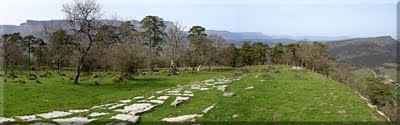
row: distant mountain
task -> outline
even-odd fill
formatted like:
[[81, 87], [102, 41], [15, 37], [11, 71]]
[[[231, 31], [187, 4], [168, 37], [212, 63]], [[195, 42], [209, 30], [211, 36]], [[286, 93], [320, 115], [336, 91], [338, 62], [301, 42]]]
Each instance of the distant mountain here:
[[338, 41], [328, 42], [328, 46], [329, 50], [328, 53], [336, 58], [337, 62], [341, 64], [348, 63], [358, 67], [372, 67], [379, 66], [385, 63], [397, 63], [397, 51], [399, 42], [389, 36], [381, 36], [383, 37], [363, 38], [351, 39]]
[[[43, 21], [27, 20], [27, 22], [23, 23], [22, 22], [19, 26], [15, 25], [0, 25], [0, 35], [3, 34], [8, 34], [18, 32], [20, 32], [22, 36], [28, 35], [30, 34], [36, 37], [42, 38], [43, 39], [47, 39], [45, 34], [44, 31], [44, 27], [46, 26], [56, 28], [62, 28], [66, 29], [67, 27], [67, 21], [65, 20], [51, 20]], [[118, 25], [122, 21], [114, 20], [101, 20], [102, 23], [106, 23]], [[135, 29], [141, 30], [139, 27], [141, 26], [137, 20], [132, 20], [131, 23], [137, 28]], [[164, 21], [164, 22], [167, 27], [167, 28], [173, 25], [174, 25], [174, 23], [169, 21]]]
[[261, 42], [269, 44], [272, 44], [278, 42], [292, 42], [296, 41], [291, 39], [285, 38], [274, 38], [270, 36], [268, 36], [260, 32], [232, 32], [224, 30], [207, 30], [206, 33], [209, 34], [217, 34], [222, 36], [230, 43], [235, 43], [236, 45], [240, 45], [245, 41], [257, 42]]
[[[226, 39], [228, 43], [234, 43], [239, 46], [245, 41], [257, 42], [261, 42], [271, 44], [279, 42], [286, 43], [294, 42], [299, 40], [320, 41], [324, 41], [341, 40], [349, 37], [334, 37], [312, 36], [297, 37], [287, 36], [280, 36], [266, 35], [260, 32], [232, 32], [224, 30], [207, 30], [206, 33], [209, 34], [218, 34], [222, 36]], [[65, 20], [52, 20], [42, 21], [28, 20], [24, 23], [21, 23], [19, 26], [15, 25], [0, 25], [0, 34], [7, 34], [16, 32], [20, 32], [22, 35], [26, 35], [31, 34], [35, 36], [43, 39], [47, 39], [44, 33], [44, 26], [46, 25], [50, 27], [66, 28], [67, 24]], [[103, 23], [119, 24], [122, 21], [114, 20], [102, 20]], [[139, 21], [135, 20], [131, 20], [132, 24], [134, 24], [137, 30], [141, 31]], [[167, 28], [175, 24], [170, 21], [163, 21], [167, 26]]]
[[[20, 32], [22, 36], [31, 34], [35, 36], [43, 39], [47, 39], [46, 36], [43, 31], [44, 31], [44, 26], [52, 27], [65, 28], [66, 28], [67, 24], [66, 20], [51, 20], [43, 21], [27, 20], [27, 22], [23, 23], [22, 22], [19, 26], [15, 25], [0, 25], [0, 35], [3, 34], [8, 34], [18, 32]], [[223, 36], [228, 42], [235, 43], [238, 45], [241, 45], [241, 42], [246, 41], [270, 43], [273, 42], [282, 42], [295, 41], [293, 40], [287, 39], [281, 38], [283, 39], [275, 39], [259, 32], [235, 32], [212, 30], [207, 30], [206, 33], [209, 34], [218, 34]], [[122, 21], [112, 20], [102, 20], [103, 23], [119, 24]], [[140, 28], [141, 24], [136, 20], [132, 20], [131, 22], [135, 25], [136, 29], [140, 31], [141, 30]], [[167, 28], [173, 25], [174, 25], [174, 23], [169, 21], [164, 21], [165, 25], [166, 23]]]

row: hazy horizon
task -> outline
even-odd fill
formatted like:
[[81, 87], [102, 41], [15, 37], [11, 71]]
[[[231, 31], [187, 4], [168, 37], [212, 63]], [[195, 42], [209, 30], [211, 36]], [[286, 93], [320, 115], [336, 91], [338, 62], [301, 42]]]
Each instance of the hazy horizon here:
[[[155, 15], [164, 18], [164, 20], [173, 22], [178, 21], [187, 27], [195, 25], [201, 25], [210, 30], [225, 30], [233, 32], [261, 32], [266, 35], [285, 36], [317, 36], [338, 37], [342, 36], [353, 37], [362, 37], [391, 36], [395, 39], [396, 33], [396, 2], [399, 0], [355, 0], [351, 1], [343, 0], [299, 0], [295, 1], [291, 0], [251, 0], [247, 2], [236, 0], [229, 1], [225, 0], [214, 1], [210, 0], [197, 1], [195, 0], [172, 0], [168, 1], [158, 0], [135, 0], [131, 1], [125, 0], [118, 1], [114, 0], [97, 0], [102, 6], [105, 13], [104, 18], [109, 18], [116, 14], [118, 19], [127, 20], [140, 20], [147, 15]], [[68, 0], [44, 0], [30, 1], [16, 0], [12, 1], [0, 0], [0, 25], [18, 25], [29, 20], [55, 20], [64, 19], [64, 15], [61, 10], [62, 6]]]

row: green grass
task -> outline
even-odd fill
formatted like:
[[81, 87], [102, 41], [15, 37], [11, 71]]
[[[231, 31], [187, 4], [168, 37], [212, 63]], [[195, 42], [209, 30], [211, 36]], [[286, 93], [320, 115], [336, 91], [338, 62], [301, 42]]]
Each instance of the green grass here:
[[[103, 104], [129, 98], [140, 95], [148, 94], [156, 91], [197, 80], [202, 80], [214, 76], [222, 75], [231, 72], [235, 69], [216, 69], [212, 72], [200, 72], [194, 73], [188, 72], [184, 72], [177, 76], [156, 75], [152, 76], [147, 75], [135, 77], [136, 79], [121, 83], [113, 83], [113, 77], [108, 77], [94, 78], [91, 76], [82, 76], [79, 86], [72, 84], [70, 78], [74, 73], [70, 71], [65, 71], [66, 76], [60, 76], [54, 71], [51, 72], [53, 76], [46, 78], [39, 77], [40, 74], [44, 74], [44, 71], [31, 72], [37, 75], [41, 84], [37, 84], [35, 80], [28, 80], [26, 76], [27, 72], [22, 73], [18, 75], [18, 78], [14, 79], [9, 79], [4, 83], [2, 79], [0, 85], [3, 88], [4, 92], [1, 100], [4, 108], [4, 116], [11, 116], [33, 114], [47, 112], [55, 110], [64, 110], [89, 108], [95, 105]], [[104, 72], [96, 72], [93, 74], [102, 75], [108, 74]], [[101, 85], [95, 85], [93, 81], [98, 81]], [[25, 81], [24, 85], [20, 80]], [[114, 72], [111, 74], [119, 74]]]
[[356, 78], [363, 79], [367, 77], [375, 77], [374, 73], [370, 70], [366, 68], [362, 68], [364, 69], [360, 69], [353, 71], [353, 73]]
[[[267, 66], [259, 66], [257, 67], [251, 67], [251, 73], [248, 74], [239, 81], [235, 81], [229, 85], [226, 91], [236, 92], [238, 96], [232, 97], [222, 97], [223, 92], [214, 90], [204, 91], [193, 91], [195, 96], [190, 98], [189, 102], [183, 104], [175, 108], [168, 105], [174, 100], [170, 98], [165, 104], [141, 116], [141, 122], [159, 121], [163, 118], [167, 117], [191, 114], [202, 114], [202, 110], [215, 103], [217, 106], [202, 117], [195, 120], [198, 122], [252, 122], [278, 121], [295, 121], [299, 122], [304, 121], [328, 122], [345, 121], [355, 122], [366, 121], [384, 121], [385, 119], [369, 108], [365, 102], [353, 91], [345, 85], [328, 79], [316, 73], [306, 72], [293, 72], [287, 67], [283, 68], [282, 73], [264, 72], [259, 70]], [[273, 79], [266, 79], [261, 76], [267, 74], [273, 77]], [[293, 78], [294, 73], [303, 78], [297, 79]], [[254, 89], [248, 90], [244, 89], [250, 86], [254, 86]], [[341, 110], [347, 111], [345, 114], [337, 113]], [[241, 117], [235, 118], [231, 117], [238, 114]], [[254, 77], [260, 73], [259, 79]], [[266, 81], [261, 81], [263, 79]]]
[[[139, 123], [153, 123], [167, 117], [171, 117], [192, 114], [203, 114], [201, 111], [215, 103], [216, 107], [211, 110], [202, 117], [196, 118], [196, 122], [201, 123], [213, 122], [217, 123], [222, 122], [275, 122], [286, 122], [290, 121], [303, 122], [369, 122], [384, 121], [386, 120], [373, 110], [352, 90], [343, 84], [330, 80], [319, 74], [307, 71], [292, 70], [288, 67], [282, 66], [274, 66], [275, 68], [281, 69], [279, 74], [272, 71], [263, 71], [268, 66], [254, 66], [252, 67], [245, 67], [251, 71], [240, 80], [229, 83], [225, 91], [234, 92], [238, 95], [231, 97], [222, 97], [224, 92], [213, 89], [205, 91], [195, 90], [191, 90], [189, 86], [184, 87], [182, 91], [189, 90], [193, 92], [195, 96], [190, 97], [189, 101], [182, 104], [177, 107], [170, 107], [171, 102], [174, 101], [176, 96], [171, 96], [161, 105], [156, 107], [150, 111], [140, 115]], [[69, 80], [64, 80], [60, 80], [59, 76], [47, 78], [39, 78], [42, 84], [36, 84], [34, 81], [24, 80], [29, 82], [25, 84], [17, 83], [18, 79], [4, 83], [5, 115], [8, 116], [31, 114], [56, 110], [64, 110], [85, 108], [89, 108], [95, 105], [103, 104], [129, 98], [140, 95], [150, 96], [152, 95], [159, 96], [163, 94], [155, 94], [156, 91], [181, 85], [194, 81], [203, 80], [222, 75], [233, 77], [231, 73], [238, 70], [225, 68], [208, 72], [201, 72], [195, 73], [185, 72], [178, 76], [167, 76], [162, 74], [151, 76], [139, 76], [134, 80], [118, 84], [112, 83], [112, 77], [94, 78], [86, 75], [80, 85], [72, 85]], [[110, 117], [119, 113], [109, 109], [94, 109], [89, 112], [74, 114], [74, 116], [86, 116], [91, 112], [96, 111], [100, 112], [104, 111], [112, 113], [104, 116], [97, 117], [93, 124], [99, 123], [118, 122], [122, 121], [109, 119]], [[100, 82], [100, 86], [92, 84], [95, 80]], [[246, 90], [244, 89], [252, 85], [254, 89]], [[67, 72], [66, 79], [73, 73]], [[97, 72], [94, 74], [107, 74], [103, 72]], [[265, 78], [266, 74], [272, 78]], [[138, 103], [134, 101], [128, 104]], [[339, 111], [345, 111], [345, 113], [339, 113]], [[240, 117], [232, 117], [237, 114]], [[23, 77], [18, 77], [21, 79], [27, 79]]]
[[[382, 75], [380, 74], [385, 73], [383, 74], [389, 76], [389, 78], [396, 81], [397, 79], [397, 70], [395, 68], [391, 68], [377, 67], [378, 68], [373, 68], [379, 71], [377, 75]], [[362, 78], [370, 77], [374, 77], [374, 73], [370, 70], [366, 68], [362, 68], [364, 69], [360, 69], [353, 71], [354, 76], [357, 78], [364, 79]]]

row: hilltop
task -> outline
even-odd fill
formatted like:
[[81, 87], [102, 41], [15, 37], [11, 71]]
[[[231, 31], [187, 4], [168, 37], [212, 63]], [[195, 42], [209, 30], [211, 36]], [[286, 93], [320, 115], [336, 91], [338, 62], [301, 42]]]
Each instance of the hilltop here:
[[334, 57], [338, 63], [342, 64], [346, 63], [351, 64], [358, 67], [374, 67], [383, 65], [385, 63], [396, 63], [397, 55], [397, 49], [399, 48], [398, 41], [389, 36], [383, 36], [379, 37], [363, 38], [352, 39], [337, 41], [327, 42], [329, 48], [328, 53]]

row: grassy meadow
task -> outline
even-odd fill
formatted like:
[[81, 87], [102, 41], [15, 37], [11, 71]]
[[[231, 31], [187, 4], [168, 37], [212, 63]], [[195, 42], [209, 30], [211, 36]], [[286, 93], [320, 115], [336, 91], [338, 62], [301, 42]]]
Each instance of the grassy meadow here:
[[222, 69], [216, 68], [211, 72], [206, 71], [202, 72], [181, 71], [183, 72], [177, 76], [168, 76], [161, 73], [153, 75], [142, 75], [135, 77], [135, 79], [130, 80], [119, 83], [116, 83], [112, 80], [120, 73], [114, 72], [95, 72], [91, 75], [82, 75], [79, 86], [72, 84], [70, 78], [75, 73], [71, 71], [64, 71], [65, 76], [61, 76], [55, 71], [50, 71], [50, 75], [47, 77], [40, 77], [41, 74], [45, 74], [45, 71], [31, 71], [31, 73], [36, 74], [37, 78], [40, 83], [37, 83], [36, 80], [28, 80], [27, 74], [29, 74], [27, 70], [22, 73], [18, 74], [16, 79], [7, 79], [7, 81], [1, 80], [2, 92], [3, 95], [1, 100], [4, 108], [4, 116], [9, 116], [24, 115], [47, 112], [55, 110], [65, 110], [86, 108], [90, 108], [91, 106], [113, 102], [124, 99], [126, 99], [167, 88], [193, 81], [206, 79], [213, 76], [223, 75], [230, 72], [235, 69], [227, 68]]
[[[186, 102], [176, 107], [169, 106], [177, 96], [171, 96], [162, 104], [140, 115], [139, 123], [151, 123], [158, 122], [165, 118], [193, 114], [204, 114], [195, 121], [186, 123], [253, 122], [286, 122], [290, 121], [301, 122], [374, 122], [387, 120], [375, 111], [368, 107], [366, 102], [359, 97], [357, 93], [341, 83], [326, 78], [322, 75], [305, 70], [294, 70], [287, 66], [276, 65], [268, 66], [260, 66], [244, 67], [251, 72], [242, 75], [241, 79], [228, 83], [225, 92], [235, 92], [236, 96], [228, 97], [222, 96], [224, 92], [213, 89], [205, 91], [192, 89], [188, 86], [183, 87], [182, 91], [191, 91], [194, 95]], [[25, 74], [18, 74], [18, 78], [1, 83], [4, 93], [4, 116], [26, 115], [54, 111], [66, 111], [72, 109], [87, 109], [95, 105], [105, 104], [142, 95], [146, 98], [150, 96], [162, 96], [162, 94], [155, 94], [156, 91], [183, 85], [196, 81], [200, 81], [221, 76], [227, 76], [235, 79], [239, 77], [231, 74], [241, 69], [227, 68], [215, 68], [210, 72], [205, 70], [199, 72], [183, 71], [177, 76], [170, 76], [160, 73], [153, 75], [140, 75], [131, 80], [119, 83], [114, 83], [113, 78], [119, 73], [95, 72], [91, 75], [84, 75], [79, 85], [72, 84], [69, 78], [74, 73], [70, 71], [65, 71], [65, 76], [61, 76], [53, 70], [50, 77], [38, 77], [39, 83], [34, 80], [28, 80]], [[125, 122], [109, 118], [119, 113], [109, 109], [90, 109], [89, 112], [79, 113], [70, 115], [64, 118], [75, 116], [86, 117], [92, 112], [110, 112], [110, 114], [98, 117], [89, 124]], [[207, 113], [202, 113], [204, 109], [212, 105], [216, 106]], [[139, 103], [137, 99], [125, 105]], [[44, 70], [33, 74], [45, 74]], [[52, 122], [49, 118], [40, 121]]]

